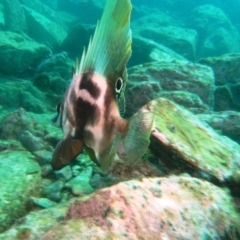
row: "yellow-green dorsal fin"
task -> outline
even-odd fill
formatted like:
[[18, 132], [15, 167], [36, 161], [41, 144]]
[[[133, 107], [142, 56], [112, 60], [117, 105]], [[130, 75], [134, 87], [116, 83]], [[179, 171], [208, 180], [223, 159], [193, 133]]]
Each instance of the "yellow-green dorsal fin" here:
[[79, 67], [77, 69], [77, 74], [84, 72], [90, 71], [94, 71], [105, 77], [109, 77], [115, 73], [123, 72], [125, 68], [127, 62], [130, 57], [131, 53], [131, 44], [132, 40], [130, 26], [130, 21], [131, 5], [130, 0], [107, 0], [101, 20], [97, 24], [97, 26], [92, 40], [90, 40], [87, 52], [84, 51], [82, 57]]

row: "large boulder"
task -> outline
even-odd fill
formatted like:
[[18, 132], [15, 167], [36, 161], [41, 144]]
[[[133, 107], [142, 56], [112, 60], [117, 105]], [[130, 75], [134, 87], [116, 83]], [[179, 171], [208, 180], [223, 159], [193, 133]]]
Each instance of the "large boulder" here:
[[26, 38], [18, 34], [11, 32], [6, 32], [0, 31], [0, 70], [2, 74], [19, 76], [25, 71], [29, 70], [31, 67], [35, 66], [43, 59], [51, 53], [50, 49], [44, 45], [38, 43], [28, 38]]
[[40, 43], [42, 43], [48, 46], [52, 49], [53, 49], [60, 46], [60, 45], [67, 35], [67, 31], [58, 24], [52, 21], [39, 13], [28, 7], [24, 6], [27, 23], [28, 29], [28, 35], [35, 40]]
[[201, 6], [196, 7], [192, 12], [192, 15], [190, 21], [192, 27], [198, 31], [199, 35], [199, 39], [200, 45], [199, 47], [198, 58], [204, 57], [215, 56], [219, 56], [226, 53], [232, 53], [240, 51], [240, 36], [236, 28], [232, 24], [225, 14], [221, 9], [214, 6], [206, 4]]
[[240, 77], [239, 79], [240, 73], [240, 67], [239, 69], [240, 61], [240, 53], [234, 53], [230, 54], [226, 54], [218, 57], [213, 57], [203, 58], [198, 61], [198, 63], [206, 65], [212, 68], [214, 72], [215, 78], [215, 82], [216, 86], [222, 86], [228, 84], [236, 84], [240, 83]]
[[21, 236], [22, 239], [40, 239], [45, 240], [50, 239], [54, 240], [61, 239], [87, 239], [91, 238], [98, 239], [128, 239], [132, 240], [143, 239], [185, 239], [183, 240], [210, 238], [223, 238], [226, 233], [230, 232], [238, 236], [240, 217], [235, 208], [231, 198], [226, 190], [217, 187], [205, 181], [189, 177], [179, 177], [173, 176], [169, 178], [144, 178], [120, 183], [111, 187], [100, 190], [87, 197], [79, 198], [70, 203], [31, 213], [24, 217], [19, 225], [14, 225], [11, 229], [0, 235], [0, 239], [17, 239]]
[[236, 53], [232, 54], [226, 54], [219, 57], [212, 57], [200, 59], [198, 63], [206, 65], [213, 69], [215, 77], [215, 83], [216, 87], [215, 94], [215, 111], [236, 110], [240, 109], [240, 67], [239, 69], [240, 61], [240, 54]]
[[84, 47], [87, 47], [90, 39], [90, 36], [93, 35], [93, 30], [94, 29], [85, 27], [81, 24], [78, 24], [73, 27], [70, 30], [67, 36], [62, 43], [59, 49], [67, 52], [72, 58], [77, 59], [75, 58], [80, 58], [83, 51]]
[[150, 39], [167, 47], [173, 50], [187, 59], [193, 61], [195, 60], [196, 47], [197, 43], [197, 33], [195, 30], [173, 26], [161, 27], [154, 28], [146, 25], [146, 28], [142, 30], [139, 32], [140, 36]]
[[5, 29], [9, 31], [18, 32], [27, 32], [27, 27], [26, 20], [23, 7], [22, 6], [19, 2], [18, 0], [5, 0], [3, 1], [4, 3]]
[[196, 116], [203, 122], [207, 122], [210, 126], [223, 135], [227, 136], [233, 140], [240, 144], [240, 113], [235, 111], [225, 111], [221, 112], [214, 112], [207, 114], [200, 114]]
[[43, 93], [39, 91], [36, 87], [33, 86], [31, 82], [27, 81], [23, 81], [19, 79], [14, 79], [14, 80], [6, 78], [1, 78], [0, 89], [1, 92], [0, 97], [1, 106], [7, 109], [15, 108], [24, 108], [25, 110], [34, 112], [38, 113], [42, 113], [46, 111], [45, 98]]
[[207, 127], [199, 121], [199, 119], [190, 112], [168, 100], [161, 98], [149, 103], [140, 110], [144, 112], [149, 111], [154, 114], [154, 122], [152, 131], [150, 148], [152, 151], [164, 165], [170, 168], [181, 169], [181, 171], [186, 171], [193, 175], [203, 177], [210, 181], [217, 183], [225, 184], [230, 186], [234, 189], [239, 189], [240, 183], [240, 145], [228, 138], [218, 134], [212, 129]]
[[129, 69], [129, 80], [126, 92], [126, 112], [128, 116], [137, 111], [138, 109], [149, 101], [161, 96], [167, 97], [186, 107], [195, 112], [201, 111], [205, 111], [208, 109], [212, 109], [213, 105], [214, 81], [213, 73], [211, 68], [198, 64], [193, 64], [186, 61], [174, 60], [172, 61], [168, 61], [156, 62], [139, 65]]
[[128, 67], [132, 67], [138, 65], [147, 63], [151, 62], [162, 61], [168, 61], [170, 62], [174, 60], [186, 60], [186, 59], [172, 50], [162, 45], [148, 39], [149, 38], [143, 38], [137, 34], [133, 36], [132, 50], [132, 54], [130, 59], [128, 63]]
[[13, 151], [8, 151], [0, 152], [0, 200], [0, 232], [4, 231], [18, 219], [25, 215], [30, 210], [29, 205], [29, 198], [32, 196], [38, 196], [41, 191], [41, 178], [39, 165], [34, 161], [34, 157], [29, 153], [24, 151]]

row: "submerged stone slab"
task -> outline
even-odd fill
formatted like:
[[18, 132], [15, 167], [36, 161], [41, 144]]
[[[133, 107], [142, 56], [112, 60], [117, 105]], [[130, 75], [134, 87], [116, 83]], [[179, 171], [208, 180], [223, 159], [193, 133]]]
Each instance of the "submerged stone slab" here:
[[201, 64], [206, 65], [212, 68], [214, 72], [215, 78], [215, 83], [217, 86], [221, 86], [227, 84], [236, 84], [240, 83], [240, 77], [239, 79], [240, 73], [240, 67], [239, 69], [240, 61], [240, 53], [234, 53], [230, 54], [225, 54], [219, 57], [213, 57], [203, 58], [198, 61]]
[[193, 61], [195, 60], [196, 47], [197, 43], [197, 37], [198, 35], [196, 31], [191, 29], [176, 27], [177, 26], [159, 27], [155, 28], [147, 26], [146, 24], [147, 28], [145, 29], [140, 31], [140, 36], [150, 39], [167, 47], [175, 51], [183, 56], [187, 59]]
[[128, 116], [130, 116], [146, 103], [156, 98], [168, 95], [169, 98], [186, 107], [194, 111], [196, 109], [204, 111], [207, 109], [212, 109], [213, 105], [214, 83], [214, 78], [212, 69], [208, 67], [198, 64], [192, 64], [191, 62], [179, 60], [173, 60], [171, 61], [167, 61], [155, 62], [139, 65], [129, 69], [129, 80], [126, 92], [126, 111]]
[[197, 174], [197, 175], [219, 183], [226, 183], [232, 186], [240, 186], [240, 145], [228, 138], [218, 135], [214, 130], [203, 125], [192, 113], [181, 107], [166, 99], [162, 98], [152, 101], [142, 108], [142, 111], [149, 111], [155, 114], [153, 130], [152, 129], [150, 149], [168, 166], [178, 168], [191, 174]]
[[0, 239], [8, 239], [15, 240], [22, 236], [22, 239], [40, 239], [44, 240], [73, 239], [99, 239], [128, 239], [132, 240], [145, 239], [169, 239], [173, 240], [182, 239], [186, 240], [215, 238], [220, 239], [229, 233], [236, 234], [239, 229], [240, 217], [235, 208], [231, 198], [226, 190], [219, 188], [208, 182], [189, 177], [179, 177], [173, 176], [169, 178], [146, 178], [124, 182], [118, 184], [98, 191], [87, 197], [83, 198], [79, 198], [74, 201], [45, 210], [33, 212], [23, 218], [21, 223], [12, 227], [11, 229], [0, 235]]
[[0, 70], [2, 74], [11, 75], [19, 75], [30, 68], [33, 64], [37, 64], [48, 55], [50, 54], [50, 49], [45, 46], [34, 41], [28, 38], [26, 38], [18, 34], [11, 32], [0, 31]]
[[42, 43], [50, 47], [51, 49], [60, 46], [60, 45], [67, 35], [67, 32], [61, 26], [54, 22], [37, 12], [25, 6], [24, 8], [25, 10], [26, 17], [28, 29], [28, 34], [35, 40], [40, 43]]
[[29, 210], [29, 198], [32, 196], [39, 196], [41, 189], [41, 183], [40, 168], [38, 164], [34, 161], [34, 157], [29, 153], [25, 151], [13, 151], [8, 151], [0, 152], [0, 232], [3, 232], [5, 230], [18, 219], [25, 215]]
[[196, 116], [202, 121], [205, 122], [211, 126], [213, 128], [222, 134], [230, 138], [240, 144], [240, 113], [235, 111], [225, 111], [221, 112], [214, 112], [207, 114], [200, 114]]

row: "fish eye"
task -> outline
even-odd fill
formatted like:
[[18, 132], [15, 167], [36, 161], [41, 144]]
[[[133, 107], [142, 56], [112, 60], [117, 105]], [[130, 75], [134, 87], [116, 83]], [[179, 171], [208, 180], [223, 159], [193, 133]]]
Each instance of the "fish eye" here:
[[118, 78], [118, 79], [115, 86], [115, 90], [117, 93], [121, 93], [120, 92], [123, 86], [123, 82], [122, 78]]

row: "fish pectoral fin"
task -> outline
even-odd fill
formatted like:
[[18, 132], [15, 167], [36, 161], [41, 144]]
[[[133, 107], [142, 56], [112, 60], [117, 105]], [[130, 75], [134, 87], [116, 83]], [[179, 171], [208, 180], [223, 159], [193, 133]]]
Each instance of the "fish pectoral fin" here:
[[68, 137], [62, 139], [57, 145], [54, 151], [51, 164], [53, 169], [56, 170], [58, 170], [62, 168], [68, 164], [73, 160], [79, 155], [83, 148], [83, 141], [79, 139], [75, 139], [70, 136], [66, 136]]
[[150, 141], [150, 136], [153, 124], [154, 116], [155, 115], [149, 112], [138, 112], [130, 118], [129, 121], [128, 133], [127, 134], [118, 145], [117, 153], [120, 158], [125, 160], [127, 161], [132, 165], [136, 163], [143, 155], [146, 151], [149, 145]]

